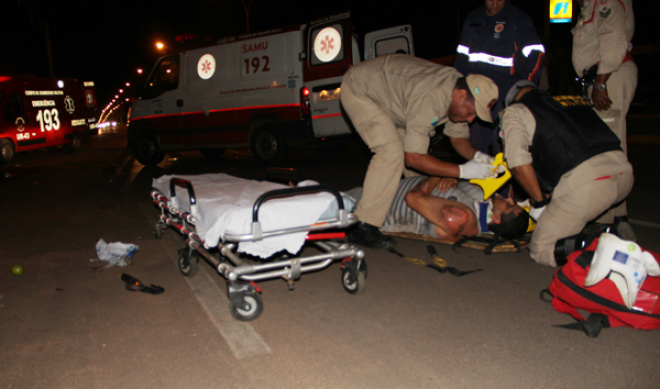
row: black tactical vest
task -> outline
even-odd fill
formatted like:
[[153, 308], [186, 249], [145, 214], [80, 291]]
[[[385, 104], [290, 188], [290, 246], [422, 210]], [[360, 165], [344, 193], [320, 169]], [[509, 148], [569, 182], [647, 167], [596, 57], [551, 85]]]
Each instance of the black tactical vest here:
[[517, 102], [525, 105], [532, 113], [536, 121], [536, 128], [532, 143], [529, 150], [532, 155], [533, 163], [541, 189], [545, 192], [550, 193], [558, 183], [562, 175], [571, 170], [589, 158], [612, 150], [621, 150], [620, 141], [614, 132], [604, 123], [593, 109], [590, 102], [579, 96], [557, 96], [553, 98], [549, 93], [535, 88], [522, 96]]

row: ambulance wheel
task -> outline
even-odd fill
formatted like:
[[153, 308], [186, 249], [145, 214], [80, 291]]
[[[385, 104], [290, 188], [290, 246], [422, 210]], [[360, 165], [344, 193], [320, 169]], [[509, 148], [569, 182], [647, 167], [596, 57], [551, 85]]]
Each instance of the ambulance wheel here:
[[12, 141], [3, 138], [0, 142], [0, 164], [6, 164], [10, 163], [13, 159], [15, 154], [15, 150]]
[[255, 319], [260, 316], [263, 311], [263, 300], [261, 296], [258, 292], [247, 292], [242, 295], [239, 303], [234, 303], [230, 300], [229, 307], [231, 315], [236, 319], [242, 321], [250, 321]]
[[80, 151], [82, 144], [82, 138], [80, 134], [81, 133], [76, 132], [72, 134], [72, 138], [71, 142], [67, 145], [67, 151], [72, 152], [76, 152]]
[[360, 270], [356, 264], [352, 263], [347, 263], [342, 270], [341, 279], [343, 288], [350, 294], [359, 294], [364, 290], [366, 282], [366, 270]]
[[141, 135], [135, 140], [134, 154], [138, 162], [146, 166], [155, 166], [163, 160], [164, 154], [154, 136], [146, 135]]
[[259, 161], [271, 165], [277, 164], [285, 159], [287, 152], [287, 146], [285, 140], [279, 131], [276, 125], [270, 124], [259, 128], [253, 135], [251, 139], [251, 149], [253, 156]]
[[199, 258], [197, 252], [188, 248], [184, 248], [179, 251], [179, 255], [177, 263], [180, 271], [184, 276], [188, 277], [192, 277], [197, 274], [198, 270], [198, 266]]

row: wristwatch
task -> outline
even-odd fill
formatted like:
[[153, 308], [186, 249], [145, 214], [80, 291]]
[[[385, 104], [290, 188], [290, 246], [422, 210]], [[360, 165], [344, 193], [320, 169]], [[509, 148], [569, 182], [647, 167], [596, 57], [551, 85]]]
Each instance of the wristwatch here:
[[602, 91], [607, 89], [607, 86], [605, 84], [601, 83], [594, 82], [593, 84], [595, 88]]
[[548, 198], [544, 196], [542, 201], [536, 201], [530, 198], [530, 205], [534, 208], [540, 208], [548, 204], [549, 202]]

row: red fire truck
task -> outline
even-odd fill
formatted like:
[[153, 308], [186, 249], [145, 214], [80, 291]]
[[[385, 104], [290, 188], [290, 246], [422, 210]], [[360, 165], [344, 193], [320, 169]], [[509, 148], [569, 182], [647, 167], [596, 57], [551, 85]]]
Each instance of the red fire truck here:
[[96, 97], [93, 82], [85, 82], [81, 86], [77, 80], [68, 78], [59, 79], [45, 78], [22, 74], [0, 75], [0, 111], [2, 115], [0, 122], [0, 164], [7, 164], [13, 160], [16, 153], [54, 146], [64, 146], [72, 152], [80, 149], [83, 136], [89, 131], [90, 127], [95, 128]]

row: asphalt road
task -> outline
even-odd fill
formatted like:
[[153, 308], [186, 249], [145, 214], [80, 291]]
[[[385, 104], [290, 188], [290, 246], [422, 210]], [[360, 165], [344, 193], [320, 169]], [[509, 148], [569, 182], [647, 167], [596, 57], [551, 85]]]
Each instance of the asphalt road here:
[[[555, 269], [534, 264], [527, 252], [486, 255], [478, 250], [435, 245], [442, 258], [461, 270], [484, 269], [460, 278], [409, 262], [387, 251], [366, 249], [368, 276], [364, 293], [350, 296], [342, 289], [338, 265], [302, 277], [291, 292], [279, 278], [261, 283], [265, 308], [259, 319], [248, 323], [236, 322], [229, 313], [224, 280], [209, 266], [202, 265], [197, 276], [185, 279], [176, 266], [177, 250], [185, 245], [182, 236], [169, 229], [159, 241], [152, 236], [152, 227], [159, 214], [148, 198], [152, 179], [162, 174], [194, 174], [220, 171], [247, 178], [263, 179], [265, 170], [244, 151], [230, 152], [220, 161], [210, 162], [195, 152], [170, 154], [157, 169], [142, 168], [124, 148], [124, 133], [120, 129], [86, 139], [79, 154], [50, 150], [18, 155], [13, 165], [0, 168], [0, 202], [3, 216], [0, 266], [0, 388], [411, 388], [658, 388], [660, 384], [660, 331], [641, 331], [624, 328], [606, 329], [596, 338], [555, 326], [573, 322], [539, 299], [539, 292], [548, 286]], [[657, 160], [660, 144], [654, 137], [630, 143], [630, 158], [635, 167], [636, 183], [628, 203], [640, 245], [660, 252], [660, 211], [657, 207]], [[296, 153], [287, 165], [297, 167], [303, 176], [343, 190], [360, 185], [369, 159], [360, 145], [351, 145], [340, 159], [326, 159], [312, 151]], [[130, 266], [105, 268], [94, 250], [100, 238], [110, 242], [134, 243], [140, 247]], [[159, 296], [126, 289], [121, 279], [122, 272], [166, 290]], [[398, 239], [398, 251], [429, 262], [426, 242]], [[21, 277], [10, 274], [13, 263], [25, 267]]]

